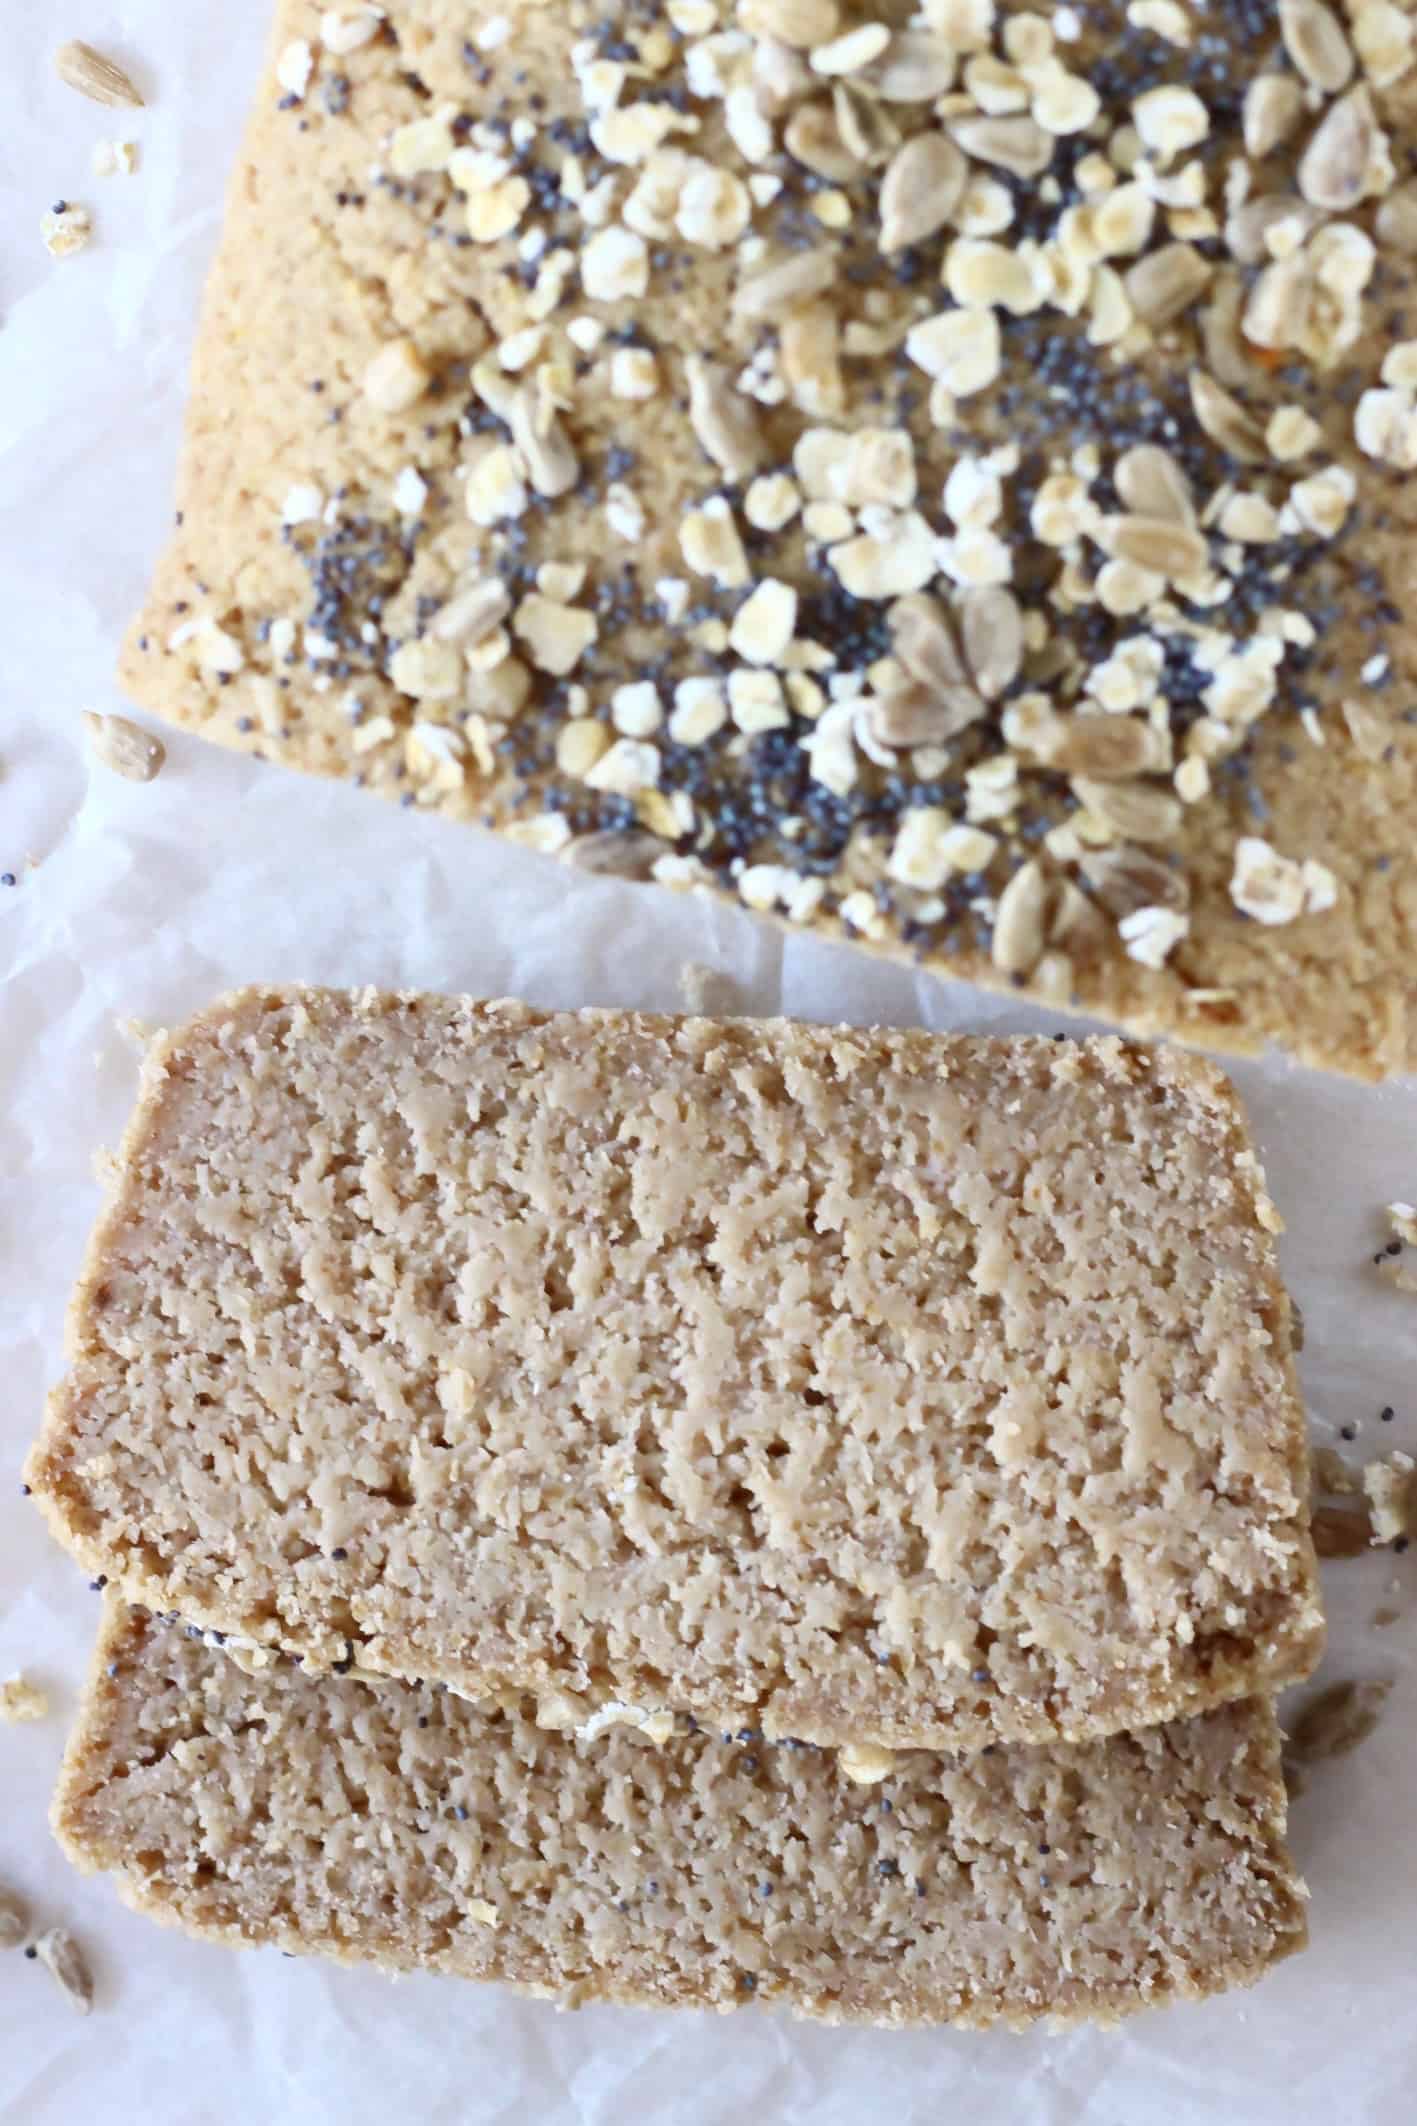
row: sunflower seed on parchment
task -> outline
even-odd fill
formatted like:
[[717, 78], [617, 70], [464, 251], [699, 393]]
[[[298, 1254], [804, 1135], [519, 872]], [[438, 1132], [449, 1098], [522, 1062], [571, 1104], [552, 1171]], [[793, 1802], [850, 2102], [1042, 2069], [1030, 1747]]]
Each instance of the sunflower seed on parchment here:
[[144, 98], [123, 68], [83, 41], [71, 40], [60, 46], [55, 54], [55, 68], [61, 80], [91, 100], [110, 107], [143, 107]]
[[146, 784], [156, 778], [165, 762], [166, 750], [162, 741], [127, 718], [86, 712], [82, 720], [91, 752], [105, 767], [127, 780]]
[[33, 1945], [38, 1958], [81, 2014], [88, 2014], [92, 2008], [94, 1992], [93, 1980], [84, 1956], [73, 1936], [63, 1928], [50, 1928], [38, 1937]]

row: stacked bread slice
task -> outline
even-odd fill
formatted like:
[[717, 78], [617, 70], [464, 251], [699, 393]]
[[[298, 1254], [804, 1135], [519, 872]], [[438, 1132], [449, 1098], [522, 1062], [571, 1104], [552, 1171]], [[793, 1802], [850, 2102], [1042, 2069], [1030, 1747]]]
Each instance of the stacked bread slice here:
[[1287, 1856], [1271, 1692], [1313, 1665], [1321, 1635], [1288, 1304], [1273, 1261], [1274, 1214], [1232, 1090], [1207, 1063], [1114, 1040], [977, 1039], [313, 991], [245, 991], [156, 1044], [72, 1314], [70, 1375], [56, 1393], [28, 1478], [61, 1540], [112, 1589], [93, 1681], [55, 1804], [58, 1832], [79, 1864], [112, 1869], [129, 1900], [202, 1934], [503, 1980], [554, 1997], [716, 2006], [775, 1999], [803, 2014], [889, 2023], [1105, 2016], [1250, 1979], [1303, 1942], [1302, 1890]]

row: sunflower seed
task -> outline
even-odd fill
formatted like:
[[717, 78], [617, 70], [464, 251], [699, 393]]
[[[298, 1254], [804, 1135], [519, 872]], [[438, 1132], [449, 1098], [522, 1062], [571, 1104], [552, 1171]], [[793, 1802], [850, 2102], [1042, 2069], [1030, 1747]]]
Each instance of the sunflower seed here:
[[125, 717], [84, 713], [83, 726], [93, 755], [111, 771], [128, 780], [141, 783], [151, 782], [159, 773], [165, 761], [166, 751], [162, 741]]
[[1272, 193], [1245, 201], [1226, 218], [1224, 234], [1231, 255], [1240, 265], [1251, 266], [1266, 263], [1272, 255], [1268, 240], [1271, 231], [1283, 223], [1299, 241], [1306, 240], [1323, 217], [1314, 206], [1296, 200], [1289, 194]]
[[952, 137], [967, 155], [980, 162], [1005, 169], [1021, 178], [1030, 179], [1041, 175], [1051, 161], [1056, 144], [1054, 138], [1028, 116], [985, 116], [961, 119], [951, 126]]
[[1110, 923], [1090, 898], [1072, 880], [1064, 879], [1059, 883], [1049, 927], [1049, 942], [1065, 945], [1074, 959], [1091, 959], [1114, 948], [1115, 942]]
[[1338, 18], [1319, 0], [1279, 0], [1279, 16], [1284, 47], [1299, 74], [1311, 85], [1332, 95], [1346, 87], [1354, 72], [1354, 56]]
[[770, 118], [784, 117], [801, 103], [814, 84], [805, 54], [778, 40], [763, 38], [757, 42], [752, 54], [751, 83], [756, 103], [764, 115]]
[[912, 678], [925, 686], [944, 690], [968, 686], [969, 675], [957, 645], [952, 624], [943, 607], [926, 592], [905, 595], [890, 608], [890, 628], [894, 654]]
[[1079, 861], [1079, 870], [1100, 903], [1117, 919], [1144, 907], [1154, 906], [1183, 911], [1189, 906], [1189, 883], [1180, 868], [1169, 864], [1144, 849], [1121, 844], [1105, 850], [1086, 852]]
[[839, 0], [741, 0], [738, 12], [743, 29], [752, 36], [772, 38], [797, 50], [807, 50], [830, 42], [839, 32], [841, 16]]
[[1194, 525], [1194, 505], [1189, 482], [1173, 455], [1158, 445], [1143, 444], [1127, 449], [1117, 461], [1113, 481], [1122, 500], [1132, 515], [1188, 525]]
[[517, 392], [507, 417], [514, 441], [526, 462], [533, 488], [541, 496], [554, 500], [569, 492], [578, 484], [581, 474], [579, 461], [555, 411], [538, 416], [533, 392], [526, 389]]
[[1175, 241], [1139, 260], [1125, 275], [1124, 286], [1133, 310], [1146, 325], [1160, 328], [1180, 316], [1208, 287], [1215, 267], [1190, 245]]
[[1012, 975], [1028, 975], [1042, 956], [1046, 938], [1048, 881], [1037, 860], [1029, 860], [1016, 871], [1000, 895], [995, 920], [991, 952], [993, 963], [1000, 971]]
[[1193, 409], [1202, 430], [1231, 457], [1241, 463], [1264, 462], [1268, 457], [1264, 431], [1243, 405], [1204, 370], [1196, 369], [1190, 373], [1189, 386]]
[[782, 320], [779, 332], [781, 374], [795, 406], [821, 416], [835, 416], [845, 410], [846, 390], [840, 364], [841, 344], [841, 319], [831, 302], [814, 302], [798, 308]]
[[474, 583], [451, 599], [434, 618], [428, 631], [436, 640], [472, 647], [484, 640], [498, 628], [511, 610], [512, 600], [504, 584], [498, 578], [487, 578]]
[[1253, 384], [1252, 362], [1245, 349], [1241, 323], [1245, 299], [1244, 283], [1234, 268], [1226, 267], [1219, 272], [1211, 285], [1209, 299], [1200, 315], [1200, 327], [1207, 364], [1222, 384], [1243, 388]]
[[881, 57], [889, 46], [891, 33], [884, 24], [869, 22], [852, 27], [827, 43], [814, 49], [811, 55], [811, 64], [814, 71], [827, 76], [855, 75]]
[[[1082, 713], [1061, 721], [1044, 754], [1048, 766], [1070, 776], [1089, 778], [1102, 782], [1124, 782], [1160, 766], [1158, 734], [1136, 717], [1103, 713]], [[1161, 747], [1170, 741], [1162, 735]]]
[[1084, 806], [1123, 840], [1149, 844], [1169, 842], [1175, 838], [1181, 826], [1183, 808], [1178, 800], [1165, 792], [1136, 783], [1113, 783], [1087, 776], [1074, 776], [1069, 787]]
[[1043, 1002], [1066, 1008], [1074, 995], [1075, 974], [1073, 959], [1065, 952], [1051, 949], [1042, 956], [1034, 969], [1032, 985], [1034, 992]]
[[1294, 345], [1302, 332], [1310, 304], [1309, 276], [1303, 257], [1292, 257], [1267, 266], [1253, 283], [1243, 313], [1243, 327], [1246, 337], [1261, 347], [1283, 348]]
[[837, 82], [833, 90], [833, 109], [840, 138], [859, 163], [868, 167], [878, 167], [887, 163], [899, 145], [902, 137], [900, 129], [882, 105], [860, 94], [843, 82]]
[[564, 855], [572, 867], [592, 875], [639, 880], [647, 879], [656, 860], [665, 853], [664, 843], [653, 835], [640, 830], [623, 832], [608, 830], [580, 837], [569, 845]]
[[816, 175], [838, 184], [852, 183], [860, 179], [865, 165], [843, 142], [835, 113], [830, 105], [819, 102], [800, 105], [785, 130], [784, 144], [788, 153]]
[[1017, 677], [1023, 663], [1024, 643], [1022, 614], [1012, 593], [999, 585], [966, 590], [959, 603], [960, 638], [965, 659], [979, 694], [990, 702], [1002, 695]]
[[1243, 109], [1243, 137], [1247, 154], [1254, 160], [1263, 160], [1285, 141], [1297, 125], [1305, 108], [1303, 91], [1293, 77], [1285, 74], [1262, 74], [1252, 81], [1246, 93]]
[[881, 248], [888, 253], [921, 242], [945, 226], [963, 194], [969, 173], [966, 159], [956, 144], [940, 132], [925, 132], [905, 143], [893, 158], [882, 181], [880, 197]]
[[29, 1915], [27, 1906], [17, 1893], [0, 1886], [0, 1949], [18, 1946], [26, 1940], [29, 1930]]
[[109, 107], [143, 107], [144, 98], [123, 68], [84, 42], [73, 39], [60, 46], [55, 54], [55, 68], [61, 80], [91, 100]]
[[73, 1937], [66, 1929], [52, 1928], [37, 1937], [34, 1946], [37, 1956], [81, 2014], [89, 2014], [93, 2002], [93, 1981], [82, 1952]]
[[1417, 179], [1409, 179], [1398, 185], [1381, 201], [1377, 209], [1375, 227], [1380, 242], [1406, 256], [1417, 255]]
[[1374, 764], [1383, 761], [1391, 749], [1393, 734], [1388, 718], [1366, 701], [1355, 697], [1343, 700], [1342, 709], [1344, 719], [1356, 749], [1363, 758]]
[[1204, 570], [1209, 555], [1204, 537], [1189, 526], [1153, 516], [1131, 515], [1110, 518], [1103, 527], [1107, 547], [1115, 556], [1137, 567], [1172, 580], [1185, 579]]
[[954, 47], [928, 30], [904, 30], [895, 34], [884, 53], [854, 77], [857, 83], [868, 93], [890, 103], [932, 103], [952, 87], [958, 63]]
[[1378, 139], [1377, 124], [1369, 90], [1361, 85], [1331, 106], [1300, 160], [1297, 176], [1300, 193], [1312, 206], [1339, 213], [1357, 204], [1363, 196]]
[[831, 250], [821, 248], [791, 255], [764, 269], [739, 286], [732, 300], [735, 316], [746, 321], [776, 321], [799, 304], [805, 303], [826, 292], [836, 279], [836, 256]]
[[752, 404], [741, 394], [732, 389], [721, 367], [705, 358], [692, 355], [687, 365], [690, 423], [704, 451], [729, 479], [736, 482], [750, 477], [762, 462], [763, 440]]
[[972, 690], [961, 686], [937, 690], [918, 685], [875, 696], [867, 712], [866, 725], [869, 735], [887, 748], [909, 750], [919, 746], [944, 744], [984, 716], [984, 703]]

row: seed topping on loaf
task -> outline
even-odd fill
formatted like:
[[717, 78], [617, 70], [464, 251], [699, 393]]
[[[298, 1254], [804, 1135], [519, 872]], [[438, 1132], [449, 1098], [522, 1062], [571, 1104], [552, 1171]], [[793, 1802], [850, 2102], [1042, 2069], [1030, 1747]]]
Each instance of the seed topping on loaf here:
[[[1001, 977], [1065, 1004], [1081, 967], [1108, 956], [1185, 974], [1195, 892], [1187, 814], [1212, 808], [1233, 923], [1319, 923], [1350, 889], [1316, 850], [1276, 830], [1253, 748], [1259, 726], [1288, 725], [1278, 763], [1332, 742], [1380, 764], [1404, 708], [1388, 639], [1400, 609], [1381, 573], [1354, 551], [1417, 456], [1417, 347], [1401, 284], [1417, 245], [1417, 180], [1405, 175], [1394, 122], [1411, 84], [1414, 19], [1384, 0], [1250, 2], [1215, 19], [1177, 0], [1024, 9], [983, 0], [736, 0], [550, 9], [524, 0], [453, 30], [437, 6], [287, 11], [305, 26], [278, 57], [276, 96], [294, 127], [357, 125], [396, 51], [419, 114], [369, 132], [376, 159], [335, 205], [334, 231], [371, 209], [415, 218], [422, 250], [401, 265], [428, 278], [331, 420], [399, 434], [399, 469], [381, 493], [294, 479], [272, 502], [273, 525], [309, 581], [306, 610], [251, 616], [185, 611], [168, 639], [221, 684], [242, 683], [242, 727], [281, 747], [291, 674], [338, 702], [357, 776], [430, 807], [496, 794], [497, 823], [527, 844], [671, 884], [726, 883], [751, 908], [936, 955], [984, 955]], [[1324, 642], [1356, 595], [1366, 605], [1367, 659], [1332, 664]], [[489, 262], [458, 358], [446, 352], [463, 257]], [[679, 344], [675, 314], [707, 287], [718, 336]], [[645, 569], [672, 465], [672, 557]], [[1197, 979], [1197, 1007], [1224, 1010], [1226, 992]], [[567, 64], [552, 77], [537, 56], [559, 37]]]

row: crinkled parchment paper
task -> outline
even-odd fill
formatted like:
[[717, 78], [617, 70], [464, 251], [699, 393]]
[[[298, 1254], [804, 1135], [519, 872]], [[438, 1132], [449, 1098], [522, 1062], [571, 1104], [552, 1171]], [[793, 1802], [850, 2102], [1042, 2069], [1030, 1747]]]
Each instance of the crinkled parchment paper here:
[[[1314, 1768], [1294, 1816], [1294, 1839], [1312, 1887], [1315, 1946], [1248, 1996], [1144, 2018], [1121, 2032], [1016, 2037], [814, 2031], [752, 2010], [727, 2019], [589, 2010], [573, 2016], [450, 1980], [405, 1981], [191, 1944], [126, 1912], [103, 1881], [74, 1877], [50, 1842], [44, 1811], [93, 1628], [94, 1599], [18, 1494], [18, 1466], [61, 1358], [62, 1310], [97, 1198], [92, 1157], [117, 1136], [135, 1082], [130, 1020], [161, 1024], [230, 985], [261, 978], [422, 985], [560, 1003], [676, 1004], [678, 968], [695, 959], [735, 977], [749, 1008], [937, 1026], [1040, 1025], [1039, 1017], [815, 943], [781, 943], [746, 917], [571, 874], [526, 853], [171, 737], [169, 766], [153, 787], [126, 785], [86, 759], [78, 722], [84, 708], [116, 709], [110, 662], [164, 528], [194, 306], [267, 24], [265, 0], [6, 0], [0, 90], [0, 655], [0, 865], [20, 878], [0, 895], [0, 1469], [0, 1677], [22, 1665], [53, 1691], [50, 1720], [0, 1730], [0, 1879], [79, 1932], [97, 1968], [99, 2006], [82, 2022], [39, 1965], [0, 1955], [0, 2126], [284, 2126], [288, 2123], [682, 2121], [844, 2126], [951, 2120], [1048, 2126], [1395, 2126], [1412, 2118], [1417, 2074], [1417, 1784], [1410, 1769], [1417, 1722], [1417, 1555], [1375, 1554], [1328, 1568], [1334, 1635], [1326, 1675], [1396, 1678], [1377, 1732], [1352, 1755]], [[1274, 1065], [1239, 1070], [1288, 1226], [1284, 1258], [1309, 1326], [1304, 1370], [1319, 1439], [1355, 1425], [1354, 1456], [1417, 1443], [1417, 1301], [1380, 1286], [1368, 1260], [1383, 1238], [1378, 1205], [1417, 1192], [1417, 1086], [1365, 1091]], [[151, 107], [130, 115], [82, 102], [51, 75], [52, 42], [81, 34], [134, 67]], [[91, 204], [97, 237], [85, 255], [52, 263], [38, 240], [42, 208], [62, 195]], [[89, 171], [96, 139], [138, 138], [141, 174], [98, 181]]]

